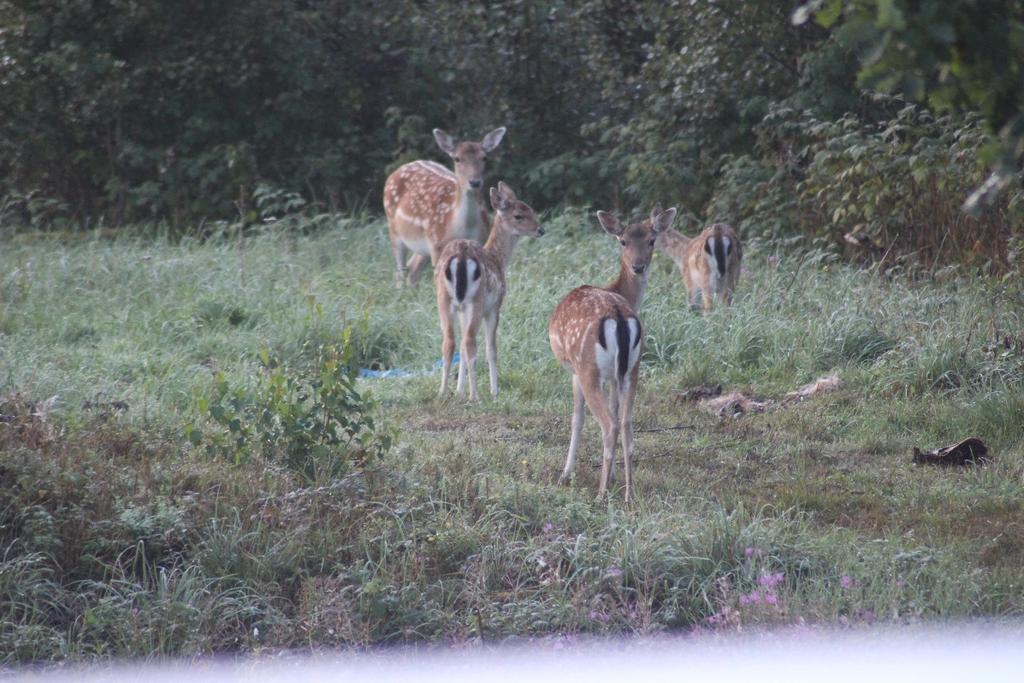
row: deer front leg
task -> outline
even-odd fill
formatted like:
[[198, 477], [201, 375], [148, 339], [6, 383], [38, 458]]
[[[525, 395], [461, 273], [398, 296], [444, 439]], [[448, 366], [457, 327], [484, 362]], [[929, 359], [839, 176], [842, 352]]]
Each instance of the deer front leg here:
[[493, 398], [497, 398], [498, 394], [498, 387], [496, 336], [499, 315], [496, 310], [493, 314], [485, 318], [484, 325], [486, 353], [489, 371], [490, 391]]
[[422, 272], [422, 270], [426, 262], [426, 257], [419, 254], [413, 254], [407, 264], [407, 280], [409, 285], [415, 286], [418, 282]]
[[572, 378], [573, 400], [573, 410], [571, 426], [571, 432], [569, 448], [564, 470], [558, 481], [559, 485], [563, 485], [569, 482], [575, 467], [578, 449], [585, 417], [585, 399], [577, 376], [573, 374]]
[[400, 288], [405, 284], [408, 273], [408, 269], [406, 263], [409, 251], [404, 242], [394, 234], [389, 234], [393, 253], [398, 268], [397, 277], [397, 284]]

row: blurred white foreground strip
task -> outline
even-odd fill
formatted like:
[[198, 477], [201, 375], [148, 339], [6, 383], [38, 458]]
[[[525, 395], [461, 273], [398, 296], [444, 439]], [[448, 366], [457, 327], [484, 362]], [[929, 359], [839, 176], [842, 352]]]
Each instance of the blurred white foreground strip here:
[[947, 629], [881, 629], [859, 632], [788, 631], [736, 637], [695, 636], [622, 641], [608, 640], [577, 641], [551, 640], [523, 646], [387, 651], [359, 654], [326, 653], [309, 657], [294, 656], [256, 657], [239, 662], [207, 660], [178, 665], [101, 666], [15, 673], [15, 677], [33, 681], [89, 683], [240, 682], [305, 683], [332, 682], [375, 683], [394, 682], [480, 683], [518, 681], [533, 683], [560, 683], [608, 681], [619, 683], [648, 683], [660, 681], [825, 683], [834, 682], [876, 683], [883, 681], [942, 683], [1024, 681], [1024, 632], [1021, 625], [1006, 627], [962, 627]]

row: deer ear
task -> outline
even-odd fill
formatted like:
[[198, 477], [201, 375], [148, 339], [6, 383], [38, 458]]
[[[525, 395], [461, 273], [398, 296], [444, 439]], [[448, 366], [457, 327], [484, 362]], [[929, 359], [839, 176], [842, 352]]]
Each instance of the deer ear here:
[[652, 212], [652, 227], [657, 234], [671, 228], [677, 213], [677, 208], [673, 207], [659, 213], [655, 219], [653, 211]]
[[651, 211], [650, 215], [650, 219], [652, 222], [652, 224], [656, 224], [659, 216], [662, 212], [660, 204], [655, 204]]
[[455, 150], [455, 143], [453, 138], [443, 130], [436, 128], [433, 132], [434, 137], [440, 149], [449, 155], [453, 155]]
[[499, 188], [494, 187], [490, 188], [489, 194], [492, 207], [497, 211], [502, 211], [506, 209], [509, 203], [507, 199], [502, 194], [500, 189], [502, 184], [499, 181]]
[[623, 233], [624, 229], [619, 220], [611, 213], [603, 211], [597, 211], [597, 217], [603, 229], [607, 232], [617, 237]]
[[485, 152], [490, 152], [500, 144], [506, 131], [506, 127], [499, 127], [486, 135], [481, 144]]
[[503, 181], [499, 181], [498, 184], [497, 189], [500, 195], [504, 198], [510, 201], [517, 199], [515, 192], [505, 183]]

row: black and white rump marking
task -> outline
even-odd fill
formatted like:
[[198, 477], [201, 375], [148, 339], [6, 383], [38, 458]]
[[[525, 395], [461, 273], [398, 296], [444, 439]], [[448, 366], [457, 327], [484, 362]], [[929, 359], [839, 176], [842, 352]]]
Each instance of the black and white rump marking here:
[[638, 319], [633, 316], [625, 317], [621, 310], [616, 310], [616, 316], [603, 318], [600, 322], [598, 333], [598, 342], [595, 352], [603, 383], [616, 376], [619, 383], [624, 382], [626, 376], [637, 362], [639, 354], [639, 347], [642, 336], [642, 328]]
[[728, 235], [722, 235], [717, 237], [712, 235], [705, 241], [704, 250], [708, 255], [712, 266], [717, 272], [719, 277], [723, 277], [726, 273], [728, 265], [728, 259], [733, 245]]
[[468, 299], [472, 299], [481, 276], [482, 271], [479, 262], [470, 257], [464, 258], [454, 257], [448, 263], [445, 269], [445, 277], [450, 296], [460, 305]]

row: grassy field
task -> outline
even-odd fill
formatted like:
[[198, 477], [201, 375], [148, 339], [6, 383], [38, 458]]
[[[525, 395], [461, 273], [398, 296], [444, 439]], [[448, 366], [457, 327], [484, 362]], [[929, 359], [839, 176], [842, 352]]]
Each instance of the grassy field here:
[[[657, 256], [641, 315], [648, 333], [636, 413], [638, 457], [634, 505], [595, 500], [601, 437], [588, 416], [575, 485], [556, 487], [569, 435], [570, 381], [547, 347], [546, 318], [560, 297], [580, 283], [608, 283], [617, 271], [617, 247], [586, 214], [564, 213], [545, 220], [546, 237], [519, 242], [498, 337], [500, 398], [471, 405], [437, 397], [440, 336], [432, 289], [398, 290], [383, 222], [347, 219], [308, 236], [269, 226], [259, 235], [203, 241], [132, 237], [17, 235], [0, 242], [0, 478], [0, 656], [5, 662], [119, 656], [148, 656], [594, 633], [647, 633], [668, 629], [727, 630], [790, 624], [857, 625], [966, 617], [1019, 615], [1024, 607], [1024, 292], [1019, 280], [980, 279], [956, 270], [891, 279], [812, 255], [750, 247], [735, 306], [706, 316], [690, 312], [675, 265]], [[358, 366], [408, 369], [412, 377], [360, 380], [399, 437], [384, 459], [341, 476], [305, 478], [259, 458], [232, 463], [188, 444], [185, 427], [205, 424], [216, 377], [245, 390], [267, 373], [261, 352], [299, 369], [312, 367], [318, 346], [338, 341], [348, 328]], [[986, 467], [951, 471], [910, 465], [911, 448], [931, 449], [969, 436], [984, 439], [994, 458]], [[688, 389], [717, 384], [772, 403], [766, 412], [722, 418], [683, 396]], [[844, 387], [798, 402], [781, 400], [786, 392], [835, 372]]]

